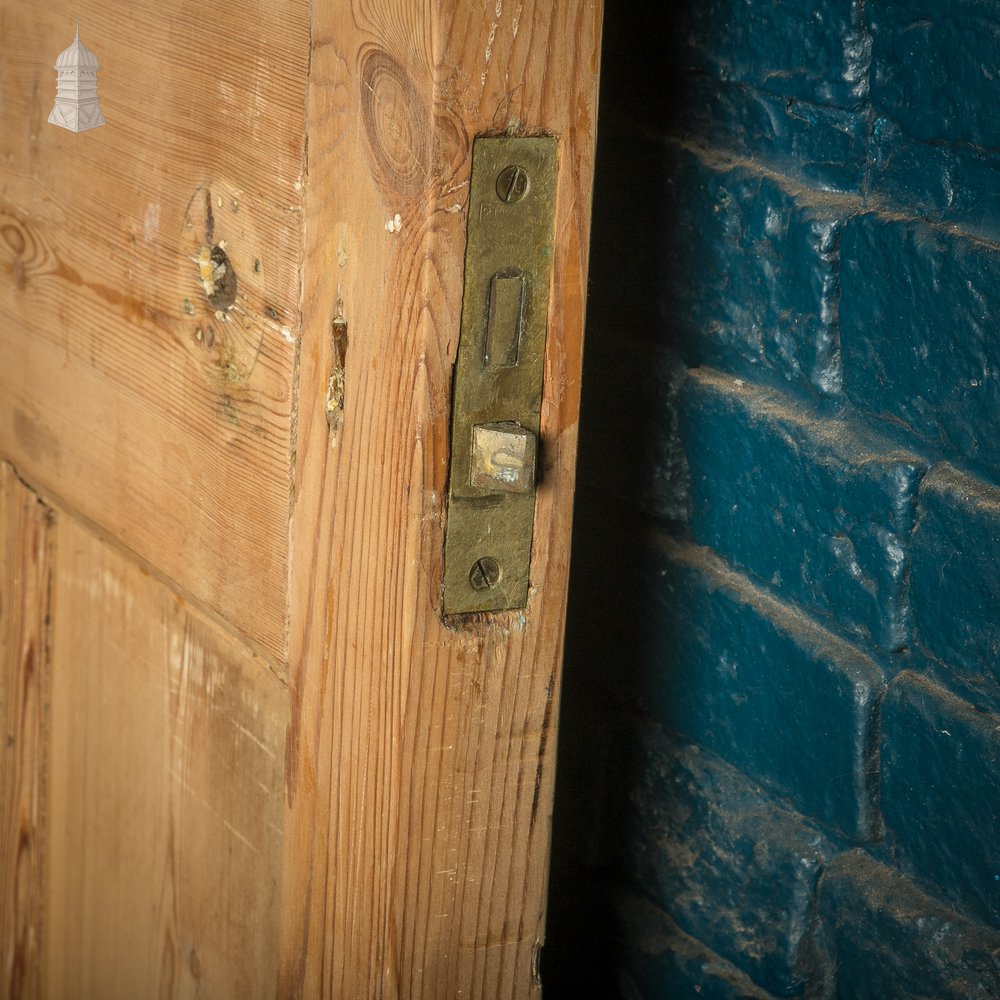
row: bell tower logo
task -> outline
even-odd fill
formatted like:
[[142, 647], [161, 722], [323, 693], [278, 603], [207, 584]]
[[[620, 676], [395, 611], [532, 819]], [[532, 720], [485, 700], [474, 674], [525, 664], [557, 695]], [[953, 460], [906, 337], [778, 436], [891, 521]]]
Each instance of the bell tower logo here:
[[57, 92], [53, 108], [48, 119], [49, 123], [77, 132], [97, 127], [105, 124], [98, 102], [96, 74], [99, 67], [96, 55], [82, 44], [79, 34], [79, 22], [77, 21], [76, 37], [70, 46], [59, 55], [54, 66], [57, 72]]

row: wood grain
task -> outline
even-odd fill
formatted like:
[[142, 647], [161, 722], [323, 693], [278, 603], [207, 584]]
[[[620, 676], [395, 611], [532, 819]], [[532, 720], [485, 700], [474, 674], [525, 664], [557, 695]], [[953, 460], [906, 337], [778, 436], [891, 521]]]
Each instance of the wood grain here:
[[[292, 540], [291, 718], [279, 997], [375, 998], [528, 997], [539, 991], [536, 963], [542, 938], [578, 406], [600, 31], [600, 4], [593, 2], [414, 3], [409, 0], [346, 0], [312, 6], [302, 344]], [[439, 616], [451, 370], [457, 347], [471, 143], [475, 134], [506, 129], [519, 133], [550, 132], [560, 136], [557, 236], [542, 416], [542, 472], [536, 514], [531, 596], [526, 611], [445, 625]], [[342, 387], [342, 413], [331, 429], [323, 410], [332, 369]], [[350, 347], [332, 350], [334, 320]]]
[[0, 995], [11, 1000], [37, 996], [42, 917], [41, 897], [44, 827], [43, 799], [45, 767], [47, 639], [51, 561], [51, 512], [39, 502], [37, 496], [20, 482], [9, 465], [0, 462], [0, 718], [2, 722], [0, 753], [0, 986]]
[[[300, 302], [303, 167], [308, 49], [308, 5], [245, 0], [238, 9], [192, 0], [123, 5], [113, 0], [93, 0], [85, 12], [67, 1], [6, 0], [0, 7], [0, 350], [0, 449], [31, 481], [119, 539], [275, 659], [285, 658], [292, 391]], [[81, 16], [81, 37], [99, 58], [98, 91], [107, 125], [78, 135], [45, 123], [55, 95], [54, 58], [72, 41], [75, 16]], [[203, 246], [224, 240], [237, 278], [237, 300], [220, 320], [199, 281], [193, 255]]]
[[46, 996], [132, 1000], [142, 997], [273, 997], [275, 984], [287, 689], [267, 666], [130, 561], [67, 517], [59, 518], [53, 603], [51, 731], [43, 986]]
[[[44, 124], [54, 90], [53, 58], [69, 41], [75, 8], [9, 0], [0, 13], [0, 449], [59, 512], [43, 546], [16, 517], [0, 573], [20, 561], [51, 581], [49, 685], [19, 695], [17, 725], [27, 734], [14, 767], [25, 790], [46, 732], [44, 800], [32, 790], [2, 797], [4, 823], [28, 804], [45, 822], [44, 872], [33, 840], [18, 886], [43, 884], [40, 938], [32, 902], [20, 953], [28, 970], [41, 947], [41, 994], [56, 997], [528, 997], [538, 992], [572, 500], [600, 33], [600, 3], [538, 0], [336, 0], [228, 7], [189, 0], [133, 5], [94, 0], [80, 30], [102, 63], [97, 85], [107, 126], [79, 136]], [[472, 137], [503, 131], [559, 136], [560, 166], [531, 591], [526, 611], [443, 623], [440, 606], [452, 367], [457, 347]], [[190, 256], [222, 240], [239, 283], [235, 309], [218, 317]], [[42, 597], [25, 591], [10, 649], [45, 628]], [[18, 652], [15, 683], [32, 678]]]

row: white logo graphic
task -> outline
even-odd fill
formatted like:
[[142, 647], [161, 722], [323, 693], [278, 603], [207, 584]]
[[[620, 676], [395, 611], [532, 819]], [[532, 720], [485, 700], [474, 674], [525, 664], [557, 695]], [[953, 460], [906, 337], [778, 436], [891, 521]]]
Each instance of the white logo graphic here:
[[48, 119], [49, 123], [78, 132], [106, 124], [98, 103], [96, 76], [99, 66], [95, 54], [83, 45], [79, 36], [79, 22], [73, 43], [58, 56], [55, 66], [57, 73], [57, 93], [54, 106]]

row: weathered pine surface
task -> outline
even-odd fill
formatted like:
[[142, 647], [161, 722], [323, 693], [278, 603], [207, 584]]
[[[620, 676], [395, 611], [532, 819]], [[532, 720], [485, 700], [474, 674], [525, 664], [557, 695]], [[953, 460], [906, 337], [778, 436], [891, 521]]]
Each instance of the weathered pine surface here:
[[[292, 545], [291, 719], [280, 996], [376, 998], [527, 997], [539, 992], [536, 965], [543, 923], [577, 420], [600, 32], [600, 5], [594, 1], [344, 2], [313, 5], [301, 378]], [[445, 625], [439, 617], [451, 377], [459, 326], [468, 186], [473, 135], [508, 129], [515, 133], [554, 132], [561, 140], [553, 288], [542, 416], [542, 468], [535, 527], [531, 597], [526, 611]], [[336, 359], [331, 328], [348, 343], [343, 375], [343, 414], [331, 434], [321, 406]]]
[[[599, 0], [327, 0], [228, 7], [183, 0], [127, 5], [95, 0], [84, 13], [66, 5], [4, 0], [0, 17], [0, 448], [30, 488], [6, 474], [0, 586], [24, 564], [24, 588], [4, 591], [4, 719], [27, 735], [4, 760], [3, 838], [19, 823], [17, 874], [4, 842], [4, 884], [40, 886], [2, 910], [5, 959], [14, 940], [26, 995], [90, 997], [512, 998], [538, 993], [574, 470], [600, 36]], [[452, 367], [457, 349], [472, 138], [479, 133], [558, 134], [560, 165], [531, 595], [525, 611], [443, 623], [440, 613]], [[77, 135], [45, 124], [54, 93], [53, 63], [80, 12], [82, 40], [97, 53], [104, 128]], [[234, 309], [217, 315], [190, 257], [222, 240], [239, 283]], [[29, 673], [24, 650], [48, 651]]]
[[[309, 49], [308, 4], [245, 0], [237, 9], [191, 0], [131, 4], [96, 0], [83, 9], [67, 1], [4, 0], [0, 7], [0, 378], [0, 450], [27, 478], [115, 536], [208, 609], [229, 621], [269, 655], [282, 660], [285, 649], [292, 392], [299, 305], [305, 98]], [[71, 43], [78, 15], [82, 40], [99, 59], [98, 91], [106, 126], [76, 135], [46, 122], [55, 94], [55, 57]], [[237, 306], [221, 322], [207, 299], [192, 258], [206, 242], [225, 240], [238, 280]]]
[[49, 577], [51, 569], [51, 513], [18, 479], [9, 465], [0, 461], [0, 721], [0, 936], [0, 997], [15, 998], [37, 996], [41, 932], [42, 847], [44, 814], [40, 776], [44, 773], [46, 718], [46, 623], [49, 612]]
[[115, 549], [62, 515], [57, 528], [58, 571], [54, 582], [51, 651], [51, 713], [47, 810], [43, 987], [46, 996], [131, 1000], [142, 997], [273, 998], [275, 989], [287, 688], [266, 665]]

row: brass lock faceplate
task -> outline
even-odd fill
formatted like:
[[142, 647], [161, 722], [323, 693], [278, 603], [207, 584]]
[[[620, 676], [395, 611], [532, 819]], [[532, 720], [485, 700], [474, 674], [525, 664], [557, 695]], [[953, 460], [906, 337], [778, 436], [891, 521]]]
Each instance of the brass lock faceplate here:
[[473, 148], [461, 330], [455, 369], [448, 518], [445, 533], [444, 614], [512, 609], [527, 606], [544, 359], [553, 254], [558, 139], [547, 137], [478, 137]]

